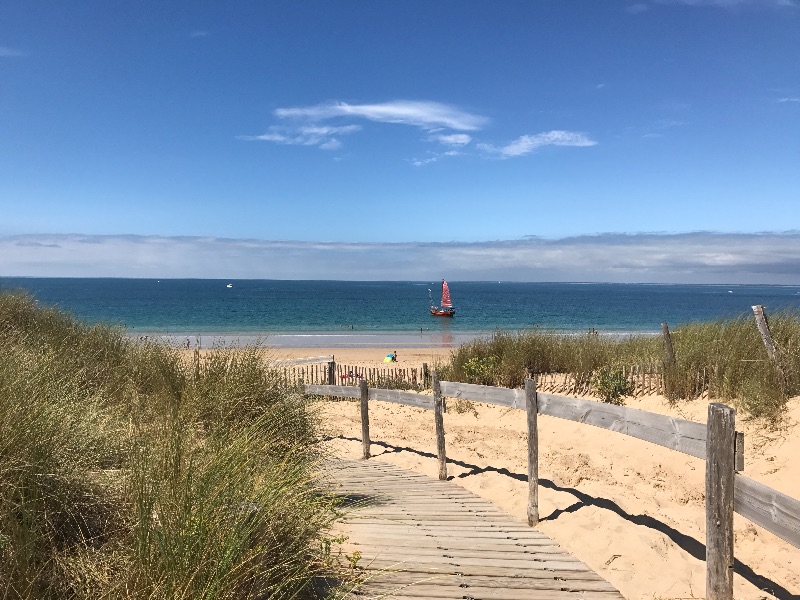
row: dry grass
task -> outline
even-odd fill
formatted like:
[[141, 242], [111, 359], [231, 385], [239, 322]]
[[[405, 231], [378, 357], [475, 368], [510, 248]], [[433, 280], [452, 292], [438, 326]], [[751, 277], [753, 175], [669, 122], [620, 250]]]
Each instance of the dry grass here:
[[312, 598], [314, 578], [328, 571], [323, 550], [323, 533], [336, 515], [333, 501], [314, 484], [320, 457], [315, 453], [316, 421], [311, 405], [293, 388], [285, 386], [265, 364], [258, 349], [221, 351], [185, 364], [174, 349], [126, 339], [119, 329], [87, 326], [58, 311], [39, 308], [29, 296], [0, 294], [0, 594], [8, 598]]
[[570, 373], [578, 380], [586, 379], [598, 381], [598, 374], [619, 369], [621, 365], [641, 365], [654, 361], [662, 364], [671, 402], [679, 402], [706, 394], [710, 397], [732, 402], [752, 417], [762, 419], [771, 427], [781, 420], [787, 398], [800, 394], [800, 319], [797, 314], [785, 312], [770, 317], [770, 326], [780, 357], [778, 365], [769, 360], [755, 322], [747, 317], [681, 326], [671, 333], [676, 362], [670, 364], [666, 360], [662, 336], [638, 336], [566, 335], [537, 330], [514, 333], [498, 333], [489, 338], [462, 345], [453, 355], [449, 363], [438, 368], [442, 379], [508, 387], [522, 387], [527, 373]]

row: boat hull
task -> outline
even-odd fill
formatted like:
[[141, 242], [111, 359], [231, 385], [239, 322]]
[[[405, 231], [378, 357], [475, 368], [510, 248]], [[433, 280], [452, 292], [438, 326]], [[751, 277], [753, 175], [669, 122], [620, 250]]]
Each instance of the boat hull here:
[[440, 309], [435, 307], [431, 307], [430, 312], [432, 316], [443, 317], [453, 317], [455, 314], [455, 309]]

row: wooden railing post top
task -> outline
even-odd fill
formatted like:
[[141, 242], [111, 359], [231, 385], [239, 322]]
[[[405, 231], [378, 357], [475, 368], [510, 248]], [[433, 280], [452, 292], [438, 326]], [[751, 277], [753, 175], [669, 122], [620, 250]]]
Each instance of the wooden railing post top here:
[[708, 412], [710, 416], [713, 410], [714, 412], [718, 411], [722, 411], [731, 413], [735, 415], [736, 411], [735, 408], [729, 406], [725, 404], [717, 402], [712, 402], [708, 404]]

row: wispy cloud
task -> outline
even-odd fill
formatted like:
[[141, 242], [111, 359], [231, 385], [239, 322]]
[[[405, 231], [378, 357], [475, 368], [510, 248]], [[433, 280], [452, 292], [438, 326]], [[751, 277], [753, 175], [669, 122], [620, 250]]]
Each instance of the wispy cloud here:
[[[265, 134], [238, 137], [243, 140], [266, 141], [281, 144], [314, 146], [328, 150], [335, 150], [342, 146], [339, 136], [353, 133], [362, 129], [360, 124], [334, 125], [324, 125], [323, 121], [363, 120], [381, 123], [399, 124], [428, 130], [428, 140], [450, 147], [462, 147], [472, 142], [472, 137], [463, 131], [475, 131], [489, 122], [485, 117], [467, 112], [453, 106], [435, 102], [399, 100], [385, 103], [365, 104], [350, 104], [342, 102], [329, 103], [306, 107], [280, 108], [274, 111], [275, 116], [285, 121], [297, 120], [302, 123], [296, 126], [284, 125], [272, 125]], [[441, 154], [424, 159], [414, 159], [410, 162], [417, 166], [436, 162]]]
[[444, 127], [459, 131], [474, 131], [484, 126], [488, 121], [485, 117], [469, 113], [450, 105], [427, 101], [398, 100], [390, 102], [371, 104], [350, 104], [342, 102], [323, 104], [308, 107], [282, 108], [275, 110], [275, 115], [281, 118], [298, 118], [316, 121], [345, 117], [366, 119], [371, 121], [410, 125], [426, 129]]
[[204, 30], [193, 30], [189, 35], [189, 37], [194, 38], [198, 38], [207, 37], [210, 33]]
[[[474, 132], [479, 131], [490, 122], [487, 118], [450, 105], [436, 102], [399, 100], [390, 102], [370, 104], [351, 104], [343, 102], [336, 102], [304, 107], [279, 108], [274, 111], [275, 116], [286, 122], [292, 120], [300, 121], [299, 125], [282, 124], [270, 126], [265, 134], [238, 136], [243, 140], [266, 141], [281, 144], [314, 146], [325, 149], [338, 149], [342, 144], [336, 136], [360, 131], [361, 126], [355, 124], [331, 126], [322, 124], [327, 121], [361, 120], [410, 126], [427, 131], [426, 141], [443, 145], [450, 150], [440, 153], [428, 152], [429, 156], [408, 160], [413, 166], [422, 166], [437, 162], [443, 157], [465, 155], [463, 149], [474, 143]], [[597, 144], [584, 133], [556, 130], [532, 135], [523, 135], [503, 147], [485, 143], [473, 145], [484, 154], [508, 158], [526, 155], [544, 145], [571, 146], [591, 146]]]
[[0, 46], [0, 58], [4, 58], [21, 57], [25, 56], [25, 53], [19, 50], [12, 48], [4, 46]]
[[288, 145], [295, 145], [316, 146], [322, 149], [330, 150], [339, 148], [342, 144], [336, 136], [347, 135], [362, 129], [359, 125], [335, 126], [326, 126], [308, 125], [293, 129], [284, 128], [276, 126], [270, 127], [267, 133], [255, 136], [238, 136], [238, 139], [250, 141], [268, 141]]
[[230, 278], [405, 280], [434, 280], [446, 271], [455, 280], [586, 281], [672, 283], [768, 283], [800, 285], [800, 232], [741, 234], [695, 232], [681, 234], [608, 234], [548, 240], [539, 238], [471, 243], [334, 243], [189, 237], [42, 235], [0, 237], [4, 275], [37, 276], [201, 277]]
[[796, 103], [800, 103], [800, 97], [782, 97], [784, 98], [779, 98], [778, 101], [780, 103], [785, 103], [789, 102]]
[[654, 4], [671, 5], [677, 5], [697, 7], [740, 8], [776, 8], [797, 7], [798, 3], [794, 0], [654, 0]]
[[541, 147], [550, 145], [559, 146], [588, 147], [598, 144], [583, 133], [558, 130], [553, 130], [533, 135], [523, 135], [504, 146], [497, 146], [489, 144], [481, 144], [477, 146], [482, 150], [492, 154], [496, 154], [503, 158], [510, 158], [528, 154]]
[[440, 155], [434, 155], [421, 159], [413, 159], [410, 161], [412, 165], [419, 167], [436, 162], [440, 159]]

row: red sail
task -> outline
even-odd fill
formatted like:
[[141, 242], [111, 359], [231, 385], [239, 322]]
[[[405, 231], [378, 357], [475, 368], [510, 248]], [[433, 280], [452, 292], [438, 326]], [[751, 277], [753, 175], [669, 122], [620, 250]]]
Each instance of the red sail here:
[[447, 282], [443, 280], [442, 283], [442, 293], [441, 308], [451, 308], [452, 304], [449, 290]]

